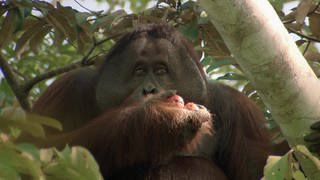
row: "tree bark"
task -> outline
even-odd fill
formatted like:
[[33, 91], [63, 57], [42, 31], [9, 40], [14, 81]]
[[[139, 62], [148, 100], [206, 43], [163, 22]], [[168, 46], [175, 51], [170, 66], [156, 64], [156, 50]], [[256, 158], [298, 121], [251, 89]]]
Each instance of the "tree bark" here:
[[219, 32], [246, 75], [256, 88], [286, 137], [290, 145], [305, 144], [303, 136], [310, 132], [310, 125], [320, 119], [320, 85], [316, 76], [293, 41], [274, 10], [267, 0], [199, 0], [199, 5], [205, 9], [210, 19]]

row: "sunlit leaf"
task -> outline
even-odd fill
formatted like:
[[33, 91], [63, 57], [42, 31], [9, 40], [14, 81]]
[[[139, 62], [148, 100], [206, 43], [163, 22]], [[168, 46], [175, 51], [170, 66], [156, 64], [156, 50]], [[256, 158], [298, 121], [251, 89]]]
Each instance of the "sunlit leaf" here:
[[30, 122], [32, 122], [44, 125], [50, 127], [54, 128], [58, 130], [62, 130], [62, 124], [58, 121], [49, 117], [37, 115], [38, 114], [28, 113], [27, 114], [27, 120]]
[[[306, 176], [310, 179], [316, 179], [320, 177], [320, 160], [311, 153], [309, 151], [305, 146], [296, 146], [295, 148], [294, 146], [295, 153], [294, 153], [296, 160], [297, 158], [301, 165], [301, 168]], [[295, 174], [295, 175], [299, 175], [300, 176], [299, 174]]]
[[30, 157], [36, 161], [40, 161], [40, 156], [39, 149], [35, 146], [31, 144], [27, 143], [22, 143], [17, 145], [16, 146], [17, 150], [21, 151], [22, 152], [27, 153], [31, 156]]
[[25, 122], [26, 120], [26, 114], [24, 110], [20, 107], [6, 107], [2, 109], [1, 113], [1, 117], [8, 120], [13, 121], [18, 121]]
[[92, 179], [100, 180], [103, 178], [102, 177], [99, 172], [99, 168], [92, 155], [88, 151], [83, 148], [79, 147], [74, 147], [71, 149], [67, 147], [61, 152], [56, 152], [57, 155], [55, 161], [56, 162], [50, 163], [44, 168], [45, 173], [47, 174], [49, 179], [62, 179], [65, 177], [67, 177], [71, 179], [77, 179], [81, 180]]
[[52, 160], [55, 156], [54, 152], [55, 153], [56, 151], [52, 148], [48, 149], [40, 149], [39, 153], [40, 157], [40, 160], [46, 165], [52, 161]]
[[209, 67], [208, 66], [207, 71], [208, 73], [215, 69], [223, 66], [235, 64], [237, 62], [233, 59], [235, 58], [229, 57], [228, 57], [221, 59], [217, 59], [212, 62], [211, 63]]
[[39, 174], [41, 174], [40, 163], [36, 163], [31, 157], [26, 154], [22, 152], [21, 152], [14, 147], [10, 146], [6, 146], [5, 144], [1, 143], [0, 144], [0, 164], [3, 163], [7, 166], [10, 167], [14, 168], [17, 172], [32, 176], [33, 177], [38, 177]]
[[[265, 179], [271, 180], [288, 179], [297, 179], [301, 180], [314, 179], [318, 179], [320, 172], [320, 161], [309, 152], [306, 147], [300, 145], [295, 147], [285, 155], [281, 157], [279, 156], [269, 156], [268, 161], [267, 159], [267, 164], [264, 169], [264, 173]], [[308, 178], [304, 177], [307, 176]]]

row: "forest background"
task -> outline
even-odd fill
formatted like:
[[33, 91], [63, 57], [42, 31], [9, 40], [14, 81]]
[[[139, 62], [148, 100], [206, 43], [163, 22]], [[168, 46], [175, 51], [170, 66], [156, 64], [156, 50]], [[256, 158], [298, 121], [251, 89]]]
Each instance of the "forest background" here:
[[[16, 179], [22, 175], [40, 179], [45, 177], [49, 174], [55, 177], [79, 178], [90, 177], [101, 178], [98, 168], [90, 154], [83, 148], [67, 148], [61, 152], [54, 149], [39, 149], [30, 144], [16, 144], [15, 140], [23, 130], [35, 137], [45, 137], [45, 132], [43, 126], [50, 126], [61, 129], [61, 125], [56, 120], [27, 113], [33, 103], [52, 81], [64, 73], [83, 66], [91, 66], [101, 61], [117, 39], [124, 33], [135, 27], [145, 23], [167, 23], [175, 27], [193, 44], [194, 48], [199, 55], [206, 72], [210, 78], [230, 85], [240, 90], [259, 105], [265, 111], [266, 124], [272, 133], [275, 142], [281, 141], [284, 137], [275, 119], [281, 119], [281, 116], [273, 116], [271, 108], [262, 97], [256, 85], [243, 68], [240, 57], [231, 51], [210, 17], [210, 10], [206, 10], [203, 5], [206, 2], [169, 0], [148, 1], [144, 0], [97, 0], [97, 4], [90, 1], [72, 0], [35, 1], [27, 0], [22, 1], [14, 0], [0, 1], [0, 21], [1, 25], [0, 34], [0, 65], [1, 69], [0, 80], [0, 140], [0, 176]], [[308, 63], [316, 77], [320, 77], [320, 11], [319, 2], [310, 0], [293, 1], [287, 0], [269, 0], [278, 17]], [[289, 175], [286, 170], [283, 176], [302, 176], [302, 172], [291, 167]], [[309, 153], [302, 150], [316, 165], [317, 170], [319, 162]], [[309, 173], [309, 177], [316, 177], [316, 173]], [[276, 84], [269, 89], [279, 89]], [[229, 14], [221, 14], [222, 17]], [[86, 170], [89, 164], [90, 170]]]

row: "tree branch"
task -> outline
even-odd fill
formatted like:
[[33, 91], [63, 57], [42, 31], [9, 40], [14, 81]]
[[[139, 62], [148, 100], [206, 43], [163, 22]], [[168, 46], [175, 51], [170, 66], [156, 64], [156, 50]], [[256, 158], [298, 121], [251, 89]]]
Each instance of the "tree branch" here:
[[30, 91], [24, 91], [24, 89], [18, 81], [12, 69], [4, 58], [0, 55], [0, 67], [5, 78], [13, 92], [18, 100], [20, 104], [23, 109], [28, 110], [30, 109], [30, 103], [28, 100], [28, 92]]
[[[25, 81], [24, 83], [18, 82], [18, 78], [16, 76], [14, 72], [14, 69], [10, 67], [10, 66], [4, 58], [0, 55], [0, 67], [3, 73], [5, 78], [7, 81], [13, 92], [17, 98], [22, 108], [29, 111], [31, 106], [29, 101], [28, 100], [28, 96], [31, 89], [38, 83], [44, 80], [49, 79], [60, 74], [64, 73], [83, 66], [89, 66], [93, 65], [97, 61], [93, 60], [96, 56], [90, 57], [93, 52], [94, 52], [95, 48], [99, 46], [105, 42], [120, 35], [121, 34], [116, 34], [115, 36], [109, 37], [98, 42], [97, 43], [94, 39], [94, 43], [93, 45], [83, 57], [81, 60], [72, 63], [64, 66], [44, 73], [36, 76], [35, 78], [28, 80], [25, 77]], [[18, 75], [22, 76], [21, 73]], [[20, 72], [15, 72], [18, 73]]]
[[78, 61], [71, 64], [69, 64], [60, 68], [55, 69], [44, 73], [39, 75], [32, 79], [28, 81], [22, 85], [23, 89], [24, 92], [27, 93], [32, 89], [34, 85], [44, 80], [49, 79], [60, 74], [70, 71], [79, 67], [81, 67], [81, 64], [82, 60], [80, 61]]
[[314, 37], [309, 36], [302, 33], [294, 30], [293, 28], [287, 27], [287, 30], [291, 33], [297, 34], [297, 35], [307, 39], [311, 41], [320, 42], [320, 40]]

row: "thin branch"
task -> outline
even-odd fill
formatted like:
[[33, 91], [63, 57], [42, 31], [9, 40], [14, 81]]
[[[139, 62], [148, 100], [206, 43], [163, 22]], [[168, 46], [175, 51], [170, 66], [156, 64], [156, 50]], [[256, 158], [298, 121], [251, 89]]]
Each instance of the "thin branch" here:
[[90, 56], [93, 52], [96, 47], [113, 38], [120, 35], [115, 35], [117, 36], [113, 36], [100, 41], [96, 43], [94, 39], [94, 43], [95, 42], [88, 52], [86, 54], [81, 60], [67, 65], [60, 68], [55, 69], [39, 75], [32, 79], [26, 82], [22, 85], [22, 89], [24, 93], [28, 94], [29, 91], [38, 83], [44, 80], [49, 79], [60, 74], [71, 71], [71, 70], [84, 66], [90, 66], [96, 63], [95, 62], [93, 59], [93, 57], [89, 58]]
[[22, 87], [18, 81], [13, 71], [10, 66], [4, 58], [0, 55], [0, 67], [5, 78], [19, 102], [22, 108], [26, 110], [29, 110], [30, 108], [30, 104], [28, 100], [28, 93], [24, 91]]
[[98, 62], [96, 61], [98, 57], [103, 56], [103, 54], [106, 54], [110, 51], [108, 50], [102, 50], [102, 51], [95, 55], [89, 58], [88, 58], [87, 62], [91, 65], [95, 64], [96, 63]]
[[82, 60], [75, 62], [71, 64], [69, 64], [60, 68], [55, 69], [39, 75], [23, 84], [23, 91], [25, 92], [29, 92], [33, 87], [35, 85], [40, 82], [44, 80], [49, 79], [60, 74], [70, 71], [79, 67], [81, 67], [82, 61]]
[[320, 3], [320, 2], [318, 3], [317, 3], [316, 7], [309, 13], [307, 14], [309, 15], [313, 13], [319, 14], [317, 12], [318, 7], [319, 9]]
[[83, 58], [82, 58], [81, 63], [82, 65], [86, 65], [90, 62], [88, 62], [89, 57], [93, 52], [96, 47], [97, 47], [96, 42], [96, 41], [93, 37], [93, 42], [94, 42], [92, 46]]
[[44, 80], [49, 79], [60, 74], [71, 71], [71, 70], [84, 66], [90, 66], [94, 64], [95, 64], [94, 58], [93, 57], [89, 58], [90, 56], [93, 52], [96, 47], [113, 38], [118, 36], [120, 35], [116, 35], [105, 39], [98, 42], [95, 42], [97, 40], [94, 40], [94, 43], [93, 45], [83, 58], [79, 61], [69, 64], [60, 68], [55, 69], [39, 75], [32, 79], [28, 81], [24, 84], [22, 86], [25, 93], [29, 92], [33, 87], [35, 85], [40, 82]]
[[104, 39], [94, 44], [97, 46], [98, 46], [114, 38], [116, 38], [123, 34], [124, 33], [118, 33], [120, 34], [116, 34], [110, 37]]
[[309, 48], [310, 44], [311, 44], [311, 40], [309, 40], [307, 44], [305, 49], [304, 50], [303, 55], [305, 55], [305, 54]]
[[91, 13], [95, 13], [95, 12], [87, 8], [80, 3], [76, 0], [73, 1], [75, 2], [82, 8], [86, 10]]
[[288, 31], [292, 33], [294, 33], [302, 37], [312, 41], [319, 42], [320, 42], [320, 40], [314, 37], [309, 36], [297, 31], [296, 31], [293, 29], [289, 27], [287, 27]]
[[[312, 10], [308, 12], [309, 13], [305, 16], [310, 16], [312, 14], [319, 14], [317, 11], [318, 7], [319, 9], [320, 3], [317, 3], [316, 7]], [[283, 21], [281, 22], [284, 24], [289, 24], [297, 20], [295, 19], [291, 19], [293, 20]]]
[[[28, 95], [31, 89], [38, 83], [44, 80], [49, 79], [60, 74], [71, 71], [71, 70], [84, 66], [90, 66], [94, 64], [96, 64], [95, 63], [94, 59], [98, 56], [102, 54], [100, 52], [97, 56], [90, 57], [93, 52], [95, 48], [99, 46], [105, 42], [110, 40], [122, 34], [118, 34], [111, 37], [109, 37], [98, 42], [97, 43], [94, 39], [94, 44], [82, 59], [73, 63], [64, 66], [44, 73], [39, 75], [32, 79], [28, 80], [23, 83], [19, 83], [17, 78], [14, 72], [15, 70], [10, 67], [10, 66], [4, 58], [0, 55], [0, 67], [3, 73], [5, 78], [7, 81], [13, 92], [17, 98], [22, 108], [29, 111], [31, 106], [28, 100]], [[23, 77], [19, 72], [15, 72], [16, 73]]]
[[92, 58], [89, 58], [91, 54], [92, 54], [95, 49], [96, 48], [106, 42], [121, 35], [123, 33], [119, 33], [119, 34], [114, 35], [110, 37], [104, 39], [98, 42], [97, 43], [95, 39], [93, 39], [94, 44], [93, 42], [93, 45], [87, 53], [82, 59], [82, 65], [86, 66], [89, 62], [90, 65], [90, 61], [94, 58], [90, 57]]

